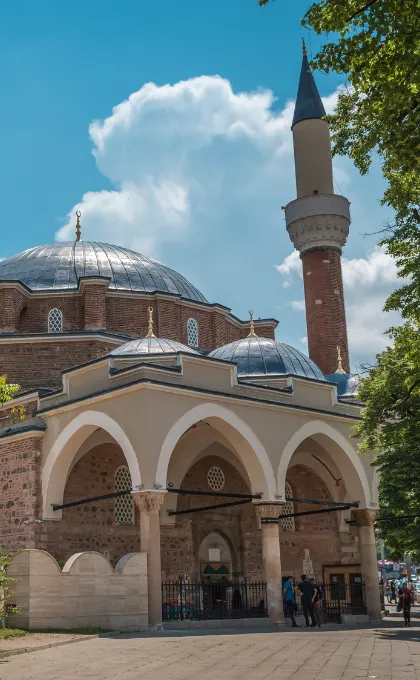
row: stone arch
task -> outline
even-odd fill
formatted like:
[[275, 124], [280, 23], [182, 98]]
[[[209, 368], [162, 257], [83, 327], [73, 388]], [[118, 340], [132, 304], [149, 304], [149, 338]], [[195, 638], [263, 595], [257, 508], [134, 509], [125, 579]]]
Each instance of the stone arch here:
[[156, 484], [164, 488], [166, 487], [169, 462], [175, 447], [181, 436], [193, 425], [201, 421], [206, 421], [227, 438], [234, 448], [236, 454], [241, 460], [251, 481], [253, 492], [262, 492], [265, 499], [275, 500], [276, 484], [273, 469], [265, 449], [251, 428], [240, 418], [234, 413], [225, 407], [211, 403], [206, 403], [193, 408], [182, 416], [172, 427], [166, 437], [162, 446], [158, 461], [156, 475]]
[[44, 519], [61, 519], [62, 512], [52, 510], [52, 504], [58, 505], [62, 503], [66, 481], [74, 458], [80, 447], [96, 428], [100, 428], [108, 432], [120, 447], [125, 457], [130, 471], [133, 489], [141, 484], [141, 479], [139, 463], [133, 447], [127, 436], [119, 424], [105, 413], [98, 411], [86, 411], [77, 415], [60, 433], [53, 444], [48, 454], [42, 470], [42, 487], [44, 503], [43, 514]]
[[365, 470], [359, 456], [350, 443], [343, 435], [331, 426], [321, 421], [314, 420], [305, 424], [290, 438], [283, 451], [280, 460], [277, 479], [279, 495], [284, 497], [286, 475], [292, 456], [300, 444], [306, 439], [318, 435], [322, 435], [337, 445], [340, 453], [338, 458], [334, 461], [341, 471], [345, 479], [348, 493], [352, 495], [351, 501], [359, 501], [362, 507], [368, 507], [372, 505], [370, 487]]

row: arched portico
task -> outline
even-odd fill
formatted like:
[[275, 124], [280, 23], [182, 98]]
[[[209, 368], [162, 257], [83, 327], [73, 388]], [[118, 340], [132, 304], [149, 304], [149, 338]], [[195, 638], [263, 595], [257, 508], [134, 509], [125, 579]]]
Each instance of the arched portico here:
[[115, 441], [120, 447], [125, 457], [130, 471], [133, 487], [141, 485], [141, 479], [139, 463], [133, 447], [127, 436], [119, 424], [105, 413], [91, 410], [78, 414], [60, 433], [49, 451], [42, 470], [42, 486], [44, 503], [43, 512], [43, 519], [61, 519], [62, 511], [53, 511], [52, 504], [62, 504], [66, 481], [73, 462], [80, 448], [89, 436], [98, 428], [105, 430]]
[[287, 471], [292, 457], [300, 445], [308, 438], [314, 438], [322, 444], [328, 451], [328, 444], [334, 445], [334, 462], [346, 483], [347, 492], [353, 501], [359, 501], [362, 507], [371, 507], [372, 501], [370, 486], [360, 456], [354, 449], [349, 441], [337, 430], [323, 421], [315, 420], [305, 424], [291, 437], [284, 448], [280, 460], [277, 477], [279, 496], [283, 498]]
[[206, 403], [193, 408], [182, 416], [172, 427], [166, 437], [162, 446], [158, 461], [156, 475], [156, 485], [166, 488], [168, 467], [173, 452], [179, 440], [187, 430], [200, 421], [205, 421], [221, 433], [230, 443], [235, 453], [241, 461], [251, 481], [253, 493], [262, 492], [265, 500], [274, 500], [276, 495], [276, 482], [272, 466], [264, 447], [249, 425], [227, 408], [214, 403]]

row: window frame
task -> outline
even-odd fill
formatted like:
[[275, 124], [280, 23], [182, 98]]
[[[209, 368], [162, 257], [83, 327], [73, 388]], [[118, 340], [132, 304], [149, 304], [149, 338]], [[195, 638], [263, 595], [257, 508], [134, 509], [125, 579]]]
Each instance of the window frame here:
[[[198, 324], [197, 320], [193, 317], [189, 317], [187, 321], [187, 342], [188, 346], [194, 348], [198, 348], [199, 344], [199, 331]], [[190, 341], [191, 335], [192, 333], [194, 336], [194, 342]]]
[[[114, 500], [114, 523], [120, 526], [129, 526], [135, 524], [135, 511], [134, 500], [132, 496], [126, 495], [125, 496], [115, 497]], [[131, 503], [131, 521], [127, 522], [123, 522], [118, 520], [119, 504], [123, 503], [128, 505], [127, 500], [130, 499]], [[117, 477], [119, 472], [123, 470], [127, 473], [127, 475], [130, 481], [130, 485], [132, 484], [130, 471], [128, 465], [125, 464], [118, 466], [114, 472], [114, 490], [115, 492], [123, 490], [121, 487], [121, 483], [118, 483]]]
[[[63, 313], [60, 308], [54, 307], [48, 311], [47, 319], [47, 323], [48, 333], [54, 334], [63, 333], [64, 323]], [[60, 330], [53, 330], [53, 324], [57, 324], [60, 323]]]

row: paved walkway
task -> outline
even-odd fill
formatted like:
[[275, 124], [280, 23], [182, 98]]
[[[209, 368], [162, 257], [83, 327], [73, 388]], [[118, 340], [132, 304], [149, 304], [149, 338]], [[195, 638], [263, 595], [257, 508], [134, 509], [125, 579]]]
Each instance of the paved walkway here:
[[193, 635], [189, 634], [122, 635], [114, 638], [100, 638], [13, 657], [0, 664], [0, 680], [159, 680], [163, 677], [167, 680], [352, 680], [377, 678], [377, 680], [418, 680], [420, 676], [420, 625], [405, 630], [400, 624], [387, 623], [381, 627], [353, 630], [340, 629], [315, 631], [250, 632], [240, 631], [223, 634], [215, 634], [208, 631]]

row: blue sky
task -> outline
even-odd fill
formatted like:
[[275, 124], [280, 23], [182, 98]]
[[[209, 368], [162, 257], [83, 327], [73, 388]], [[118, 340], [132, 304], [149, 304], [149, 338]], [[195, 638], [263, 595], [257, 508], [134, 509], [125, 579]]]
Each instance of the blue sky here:
[[[277, 337], [304, 350], [306, 334], [300, 266], [286, 232], [281, 207], [295, 196], [290, 120], [301, 64], [301, 36], [306, 38], [309, 49], [315, 52], [320, 39], [300, 28], [300, 19], [310, 4], [305, 0], [288, 3], [281, 0], [259, 9], [255, 0], [122, 0], [79, 0], [55, 2], [51, 0], [18, 0], [0, 4], [0, 46], [2, 82], [0, 138], [3, 236], [0, 256], [6, 257], [33, 246], [72, 236], [73, 212], [80, 206], [84, 237], [124, 244], [154, 257], [182, 272], [210, 299], [227, 305], [241, 317], [252, 307], [256, 317], [273, 316], [280, 320]], [[396, 284], [395, 270], [387, 255], [375, 250], [376, 232], [388, 215], [379, 205], [383, 187], [378, 166], [362, 179], [346, 158], [336, 161], [336, 190], [351, 199], [353, 220], [344, 266], [350, 338], [353, 363], [370, 358], [385, 345], [381, 332], [396, 320], [381, 313], [382, 302]], [[345, 82], [343, 76], [314, 74], [321, 94], [332, 108], [337, 87]]]

